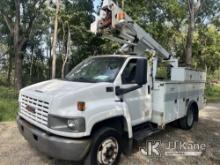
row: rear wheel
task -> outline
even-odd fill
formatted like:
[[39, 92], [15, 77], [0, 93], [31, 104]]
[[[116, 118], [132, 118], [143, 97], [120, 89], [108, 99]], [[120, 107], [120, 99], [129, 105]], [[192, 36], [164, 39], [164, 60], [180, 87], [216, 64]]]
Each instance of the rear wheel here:
[[110, 128], [102, 128], [96, 132], [93, 137], [93, 140], [90, 152], [89, 153], [86, 158], [85, 163], [87, 165], [113, 165], [118, 164], [120, 158], [121, 152], [121, 138], [120, 134], [116, 129]]
[[180, 128], [187, 130], [191, 129], [193, 127], [194, 121], [195, 116], [194, 118], [194, 116], [195, 112], [194, 114], [194, 110], [193, 106], [189, 106], [188, 110], [187, 111], [187, 115], [181, 119], [179, 121]]

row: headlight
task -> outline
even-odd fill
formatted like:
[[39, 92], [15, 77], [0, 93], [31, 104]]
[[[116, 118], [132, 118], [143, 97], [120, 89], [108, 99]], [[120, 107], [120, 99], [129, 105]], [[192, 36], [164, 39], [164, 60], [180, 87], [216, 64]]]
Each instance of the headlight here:
[[79, 118], [75, 119], [68, 119], [67, 121], [67, 125], [70, 129], [75, 130], [76, 130], [78, 129], [78, 131], [80, 127], [81, 129], [83, 125], [84, 128], [85, 124], [83, 123], [85, 123], [83, 119], [84, 118]]
[[81, 117], [73, 118], [66, 118], [60, 117], [49, 115], [48, 118], [48, 127], [55, 130], [69, 132], [85, 132], [85, 119]]
[[77, 122], [76, 121], [78, 120], [69, 119], [67, 122], [68, 127], [72, 129], [77, 127]]

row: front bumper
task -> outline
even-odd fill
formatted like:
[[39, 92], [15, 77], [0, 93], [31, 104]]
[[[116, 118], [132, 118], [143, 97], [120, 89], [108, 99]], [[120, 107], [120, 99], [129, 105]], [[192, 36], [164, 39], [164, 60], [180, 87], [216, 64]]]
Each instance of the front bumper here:
[[47, 134], [46, 132], [34, 126], [27, 122], [23, 119], [18, 116], [17, 118], [17, 122], [20, 133], [22, 134], [29, 143], [40, 151], [44, 153], [49, 156], [59, 159], [65, 160], [78, 161], [82, 160], [86, 155], [88, 151], [90, 148], [90, 139], [76, 139], [66, 138], [54, 135]]

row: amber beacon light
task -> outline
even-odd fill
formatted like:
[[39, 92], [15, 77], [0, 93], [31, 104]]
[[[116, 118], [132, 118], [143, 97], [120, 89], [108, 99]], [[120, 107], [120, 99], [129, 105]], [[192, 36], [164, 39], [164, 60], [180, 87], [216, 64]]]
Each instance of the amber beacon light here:
[[126, 19], [125, 18], [125, 12], [122, 11], [117, 14], [117, 19], [118, 21]]

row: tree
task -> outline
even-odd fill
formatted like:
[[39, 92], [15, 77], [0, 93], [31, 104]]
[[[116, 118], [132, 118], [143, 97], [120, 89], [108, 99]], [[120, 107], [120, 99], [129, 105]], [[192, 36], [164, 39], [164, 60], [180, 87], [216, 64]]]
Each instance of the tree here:
[[193, 34], [201, 27], [207, 28], [210, 23], [219, 14], [220, 10], [220, 1], [218, 0], [181, 0], [152, 1], [147, 0], [143, 0], [135, 1], [129, 0], [131, 1], [125, 1], [125, 9], [132, 18], [139, 24], [157, 40], [164, 47], [173, 54], [180, 58], [180, 62], [183, 62], [188, 65], [191, 65], [192, 60], [193, 56], [192, 52], [193, 38]]
[[52, 79], [56, 78], [56, 57], [57, 59], [56, 54], [56, 50], [57, 38], [58, 24], [58, 20], [60, 9], [60, 0], [56, 0], [56, 10], [54, 24], [53, 40], [52, 43], [52, 59], [53, 57], [52, 64]]
[[[115, 52], [119, 46], [118, 44], [98, 37], [89, 32], [90, 23], [94, 21], [94, 9], [92, 0], [60, 0], [54, 1], [59, 3], [59, 12], [55, 3], [51, 0], [41, 0], [37, 1], [27, 0], [5, 0], [0, 2], [0, 45], [4, 45], [4, 51], [0, 49], [0, 53], [4, 55], [1, 65], [1, 73], [10, 83], [15, 76], [17, 90], [23, 85], [30, 84], [51, 78], [52, 68], [53, 67], [54, 78], [64, 77], [65, 69], [73, 67], [86, 58], [98, 54], [109, 54]], [[184, 62], [188, 64], [192, 61], [192, 65], [198, 68], [203, 68], [206, 64], [210, 73], [214, 72], [218, 66], [219, 53], [219, 24], [220, 0], [202, 0], [199, 6], [199, 10], [196, 4], [200, 1], [186, 0], [164, 0], [160, 1], [146, 0], [133, 1], [135, 0], [124, 1], [125, 5], [123, 5], [123, 0], [118, 1], [122, 5], [126, 11], [141, 27], [148, 32], [165, 48], [175, 56], [180, 58], [180, 62]], [[186, 60], [186, 53], [192, 51], [191, 56], [192, 60]], [[55, 20], [57, 20], [57, 31], [55, 24]], [[52, 54], [56, 56], [52, 60]], [[192, 6], [190, 3], [197, 2]], [[56, 41], [50, 42], [56, 38]]]
[[198, 30], [195, 34], [194, 36], [193, 47], [193, 53], [195, 58], [193, 58], [193, 62], [196, 67], [198, 68], [202, 68], [202, 66], [206, 66], [208, 71], [208, 73], [214, 73], [215, 69], [216, 71], [220, 65], [220, 47], [217, 45], [220, 45], [220, 34], [218, 31], [216, 26], [212, 24], [210, 24], [207, 28], [201, 27]]
[[[63, 57], [59, 58], [62, 60], [61, 62], [63, 65], [63, 59], [63, 58], [66, 53], [68, 34], [68, 26], [69, 26], [71, 46], [69, 50], [70, 52], [69, 51], [68, 61], [69, 67], [73, 67], [83, 60], [89, 56], [93, 55], [96, 53], [98, 53], [97, 50], [100, 50], [99, 47], [103, 42], [98, 38], [89, 32], [90, 24], [94, 21], [93, 12], [93, 4], [92, 0], [76, 0], [72, 1], [68, 0], [64, 0], [62, 5], [65, 6], [61, 9], [60, 14], [60, 23], [59, 27], [60, 27], [58, 36], [58, 40], [62, 43], [64, 52], [63, 50], [61, 54], [59, 54]], [[62, 73], [62, 64], [60, 68], [61, 69], [57, 69], [58, 75], [60, 70]], [[65, 24], [65, 29], [64, 31], [61, 24]], [[65, 33], [65, 40], [63, 40], [63, 33]]]
[[[25, 44], [29, 39], [33, 32], [33, 28], [36, 20], [41, 13], [42, 12], [41, 10], [43, 7], [45, 0], [36, 1], [22, 0], [17, 0], [13, 1], [11, 0], [7, 0], [9, 1], [0, 2], [2, 3], [1, 8], [1, 14], [9, 31], [8, 35], [12, 38], [13, 42], [13, 47], [15, 58], [15, 86], [18, 91], [21, 89], [22, 85], [22, 52], [25, 48]], [[12, 12], [13, 8], [15, 9], [15, 12]]]
[[68, 22], [67, 24], [67, 41], [66, 43], [65, 41], [65, 34], [64, 36], [65, 32], [65, 27], [63, 24], [63, 34], [64, 32], [63, 37], [64, 35], [63, 40], [64, 45], [65, 43], [67, 44], [64, 46], [63, 56], [62, 61], [63, 59], [61, 74], [61, 78], [64, 79], [65, 73], [65, 66], [70, 55], [71, 37], [70, 28]]
[[192, 46], [193, 34], [195, 27], [195, 18], [197, 15], [199, 11], [201, 4], [201, 0], [187, 0], [188, 10], [189, 14], [188, 23], [188, 27], [186, 43], [185, 54], [186, 65], [191, 66], [192, 64]]

